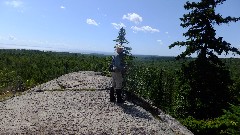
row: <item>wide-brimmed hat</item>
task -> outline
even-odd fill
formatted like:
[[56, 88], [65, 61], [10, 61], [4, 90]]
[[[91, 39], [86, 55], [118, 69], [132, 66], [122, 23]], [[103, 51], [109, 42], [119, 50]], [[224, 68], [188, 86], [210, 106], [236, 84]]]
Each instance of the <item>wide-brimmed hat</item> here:
[[125, 47], [119, 44], [116, 44], [115, 48], [117, 48], [115, 49], [119, 48], [123, 49]]

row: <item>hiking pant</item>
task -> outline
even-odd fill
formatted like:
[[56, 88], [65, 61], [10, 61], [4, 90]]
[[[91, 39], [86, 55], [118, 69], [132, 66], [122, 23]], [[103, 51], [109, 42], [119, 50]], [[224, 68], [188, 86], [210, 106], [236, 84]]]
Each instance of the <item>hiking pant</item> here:
[[122, 85], [123, 81], [122, 73], [120, 72], [112, 72], [112, 86], [115, 90], [118, 89], [122, 89]]

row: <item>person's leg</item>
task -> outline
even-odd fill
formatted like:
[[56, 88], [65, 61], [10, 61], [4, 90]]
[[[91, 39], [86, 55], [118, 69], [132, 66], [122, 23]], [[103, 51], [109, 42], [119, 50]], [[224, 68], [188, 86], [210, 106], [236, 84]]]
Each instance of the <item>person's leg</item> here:
[[115, 102], [116, 100], [114, 93], [114, 88], [112, 86], [110, 89], [110, 102]]
[[119, 103], [123, 103], [124, 102], [122, 98], [122, 84], [123, 80], [122, 75], [119, 71], [117, 74], [116, 72], [116, 87], [117, 101]]
[[112, 87], [110, 89], [110, 102], [115, 102], [116, 100], [114, 92], [114, 90], [116, 87], [116, 79], [115, 75], [116, 77], [115, 73], [112, 73]]
[[124, 101], [122, 97], [122, 89], [116, 89], [117, 99], [117, 103], [123, 103]]

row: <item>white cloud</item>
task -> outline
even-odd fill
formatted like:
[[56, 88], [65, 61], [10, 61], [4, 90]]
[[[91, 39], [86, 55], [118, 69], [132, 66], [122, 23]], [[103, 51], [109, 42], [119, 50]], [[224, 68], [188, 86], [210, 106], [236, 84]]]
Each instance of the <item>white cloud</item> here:
[[169, 32], [165, 32], [165, 34], [169, 34]]
[[126, 19], [137, 24], [138, 24], [143, 21], [142, 17], [139, 15], [135, 13], [128, 13], [127, 15], [123, 15], [123, 18], [121, 19]]
[[160, 43], [160, 45], [164, 45], [163, 44], [162, 40], [158, 40], [156, 41]]
[[61, 9], [65, 9], [65, 7], [64, 6], [60, 6]]
[[13, 0], [9, 1], [5, 1], [5, 4], [12, 7], [16, 8], [23, 7], [23, 2], [20, 0]]
[[127, 27], [122, 23], [118, 23], [120, 24], [114, 23], [110, 23], [115, 27], [113, 28], [119, 29], [123, 27]]
[[152, 28], [149, 26], [141, 26], [143, 27], [132, 26], [131, 29], [133, 29], [134, 32], [142, 31], [145, 32], [149, 32], [154, 33], [155, 32], [159, 32], [159, 30], [157, 29]]
[[97, 24], [96, 21], [92, 19], [87, 19], [86, 22], [88, 24], [98, 26], [98, 22]]

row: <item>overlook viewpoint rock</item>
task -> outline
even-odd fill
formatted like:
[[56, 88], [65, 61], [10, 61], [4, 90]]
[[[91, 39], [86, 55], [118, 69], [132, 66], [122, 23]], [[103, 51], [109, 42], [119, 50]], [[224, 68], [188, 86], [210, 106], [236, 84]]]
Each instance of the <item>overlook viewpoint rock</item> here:
[[98, 135], [133, 134], [140, 135], [138, 134], [157, 135], [174, 135], [178, 134], [185, 135], [191, 135], [194, 134], [176, 120], [170, 116], [164, 113], [158, 108], [158, 115], [154, 115], [143, 107], [133, 102], [127, 101], [123, 104], [113, 103], [109, 102], [109, 89], [111, 85], [111, 77], [102, 76], [101, 73], [90, 71], [81, 71], [67, 74], [33, 88], [23, 93], [22, 95], [13, 97], [0, 103], [0, 134], [59, 134], [87, 134]]

